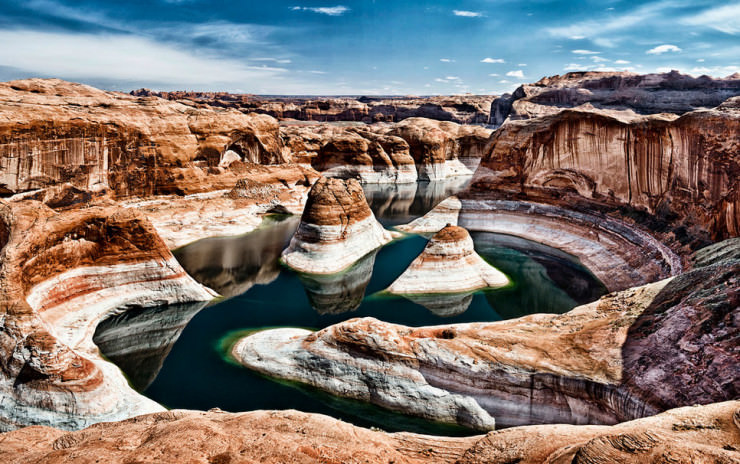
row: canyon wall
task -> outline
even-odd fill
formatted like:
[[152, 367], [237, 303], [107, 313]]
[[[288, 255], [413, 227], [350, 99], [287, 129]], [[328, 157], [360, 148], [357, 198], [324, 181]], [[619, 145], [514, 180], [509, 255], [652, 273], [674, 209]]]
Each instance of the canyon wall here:
[[94, 191], [111, 190], [119, 196], [177, 193], [186, 190], [191, 177], [216, 172], [225, 152], [235, 153], [243, 162], [270, 164], [288, 161], [284, 155], [276, 121], [267, 115], [246, 115], [235, 110], [196, 107], [152, 97], [139, 98], [54, 79], [31, 79], [0, 83], [0, 193], [8, 194], [41, 188], [67, 181], [79, 188]]
[[500, 126], [508, 118], [512, 120], [526, 119], [554, 114], [563, 109], [588, 104], [595, 108], [632, 111], [639, 114], [673, 113], [680, 114], [700, 108], [713, 108], [729, 98], [740, 95], [740, 74], [736, 73], [723, 79], [704, 76], [696, 78], [673, 71], [668, 73], [642, 75], [626, 72], [575, 72], [544, 78], [533, 84], [524, 84], [511, 94], [506, 94], [495, 99], [491, 106], [490, 124]]
[[244, 94], [234, 94], [215, 92], [156, 92], [146, 89], [141, 89], [130, 92], [135, 96], [155, 96], [171, 100], [188, 100], [203, 105], [228, 108], [234, 108], [246, 113], [266, 114], [281, 120], [291, 119], [295, 120], [327, 122], [352, 121], [369, 123], [378, 122], [396, 122], [412, 117], [420, 117], [463, 124], [486, 124], [489, 119], [489, 109], [494, 96], [490, 95], [466, 95], [415, 97], [273, 97]]
[[0, 389], [3, 399], [0, 409], [0, 429], [11, 429], [21, 425], [44, 424], [67, 428], [79, 428], [101, 421], [124, 419], [138, 414], [163, 410], [161, 406], [135, 393], [117, 367], [103, 359], [91, 339], [98, 322], [115, 311], [125, 311], [127, 307], [155, 306], [193, 301], [207, 301], [217, 296], [214, 292], [198, 284], [181, 268], [149, 222], [140, 213], [116, 207], [96, 207], [58, 213], [35, 200], [0, 203], [0, 228], [3, 248], [0, 254], [0, 345]]
[[740, 97], [736, 97], [713, 109], [689, 112], [680, 117], [666, 115], [638, 116], [593, 109], [572, 109], [534, 119], [507, 122], [491, 136], [487, 153], [474, 177], [471, 190], [487, 197], [529, 199], [562, 205], [572, 209], [583, 207], [591, 211], [610, 211], [620, 216], [631, 218], [668, 242], [674, 241], [693, 248], [740, 234]]

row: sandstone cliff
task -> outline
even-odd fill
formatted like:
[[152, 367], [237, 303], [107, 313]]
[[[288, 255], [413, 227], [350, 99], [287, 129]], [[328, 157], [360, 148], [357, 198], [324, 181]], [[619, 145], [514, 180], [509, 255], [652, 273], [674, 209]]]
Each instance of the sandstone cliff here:
[[196, 107], [152, 97], [139, 98], [54, 79], [30, 79], [0, 83], [0, 192], [7, 194], [68, 182], [79, 188], [95, 191], [110, 189], [120, 196], [195, 192], [211, 190], [212, 186], [193, 186], [192, 178], [220, 171], [219, 164], [227, 151], [237, 155], [245, 162], [268, 164], [288, 161], [282, 152], [277, 121], [267, 115], [247, 115], [235, 110]]
[[574, 72], [559, 76], [546, 77], [535, 83], [522, 85], [512, 95], [508, 94], [493, 100], [489, 124], [499, 126], [508, 118], [512, 120], [526, 119], [553, 114], [563, 109], [588, 104], [601, 109], [628, 110], [641, 114], [669, 113], [680, 114], [700, 108], [713, 108], [731, 97], [740, 95], [740, 76], [735, 75], [720, 79], [704, 76], [696, 78], [673, 71], [669, 73], [640, 75], [626, 72]]
[[575, 210], [606, 211], [624, 217], [630, 217], [669, 243], [673, 241], [691, 248], [740, 234], [740, 103], [740, 96], [712, 109], [689, 112], [680, 117], [665, 115], [627, 116], [602, 110], [573, 109], [534, 119], [508, 122], [491, 136], [489, 149], [473, 179], [473, 191], [485, 192], [486, 197], [529, 199], [563, 205]]
[[612, 294], [562, 315], [537, 314], [507, 321], [415, 328], [386, 323], [370, 318], [354, 319], [314, 332], [297, 329], [268, 330], [243, 338], [233, 347], [233, 355], [246, 366], [269, 375], [309, 384], [334, 394], [367, 401], [392, 409], [431, 419], [450, 422], [477, 429], [514, 425], [537, 423], [610, 424], [651, 415], [671, 407], [735, 399], [738, 389], [736, 361], [739, 332], [737, 327], [740, 260], [723, 259], [675, 278]]
[[0, 407], [0, 428], [9, 429], [20, 425], [43, 424], [69, 428], [79, 428], [99, 421], [123, 419], [137, 414], [160, 410], [161, 406], [133, 392], [118, 368], [101, 358], [92, 338], [97, 323], [107, 315], [128, 306], [149, 306], [192, 301], [207, 301], [217, 295], [190, 278], [175, 260], [150, 223], [139, 213], [115, 207], [99, 207], [58, 213], [35, 201], [2, 203], [0, 210], [0, 237], [3, 247], [0, 256], [0, 370], [0, 390], [4, 399]]
[[282, 260], [288, 266], [300, 272], [315, 274], [332, 274], [342, 271], [367, 254], [392, 240], [394, 235], [385, 229], [378, 223], [368, 205], [361, 186], [355, 179], [343, 180], [322, 177], [312, 186], [298, 229], [291, 240], [290, 245], [282, 254]]
[[489, 108], [494, 97], [489, 95], [467, 95], [416, 97], [314, 97], [310, 98], [292, 97], [269, 97], [245, 94], [233, 94], [213, 92], [156, 92], [146, 89], [140, 89], [130, 92], [135, 96], [155, 96], [171, 100], [188, 100], [203, 105], [238, 109], [246, 113], [252, 112], [262, 114], [266, 114], [281, 120], [319, 121], [324, 122], [352, 121], [369, 123], [378, 122], [397, 122], [410, 117], [420, 117], [463, 124], [485, 124], [489, 118]]

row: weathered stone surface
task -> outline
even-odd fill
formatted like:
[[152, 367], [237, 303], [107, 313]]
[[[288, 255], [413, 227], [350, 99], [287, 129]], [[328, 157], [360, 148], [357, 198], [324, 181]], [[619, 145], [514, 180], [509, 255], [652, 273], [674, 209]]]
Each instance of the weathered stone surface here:
[[680, 114], [700, 108], [713, 108], [729, 98], [740, 95], [740, 76], [735, 75], [720, 79], [704, 76], [696, 78], [673, 71], [668, 73], [640, 75], [626, 72], [574, 72], [559, 76], [546, 77], [535, 83], [522, 85], [512, 95], [506, 94], [494, 100], [491, 107], [490, 125], [501, 125], [508, 118], [512, 120], [526, 119], [554, 114], [565, 108], [571, 108], [586, 104], [605, 109], [633, 111], [640, 114], [671, 113]]
[[407, 118], [420, 117], [463, 124], [486, 124], [489, 119], [489, 109], [494, 96], [490, 95], [464, 95], [417, 97], [413, 96], [403, 97], [315, 97], [311, 98], [289, 97], [268, 97], [245, 94], [231, 94], [220, 92], [153, 92], [147, 89], [131, 91], [131, 95], [144, 97], [155, 96], [171, 100], [188, 100], [217, 107], [236, 108], [246, 113], [254, 113], [267, 114], [281, 120], [289, 119], [303, 121], [320, 121], [324, 122], [355, 121], [368, 123], [379, 122], [397, 122]]
[[140, 214], [114, 207], [100, 207], [57, 213], [37, 201], [3, 203], [0, 212], [3, 248], [0, 257], [0, 322], [0, 390], [4, 399], [0, 407], [0, 428], [7, 430], [20, 425], [43, 424], [69, 428], [79, 428], [99, 421], [120, 419], [162, 409], [159, 405], [133, 392], [118, 368], [101, 358], [92, 338], [97, 322], [117, 309], [127, 305], [146, 306], [212, 299], [216, 294], [190, 278], [174, 259], [149, 222]]
[[371, 318], [353, 319], [313, 333], [295, 329], [270, 330], [245, 337], [235, 346], [232, 354], [246, 366], [272, 376], [303, 382], [338, 395], [360, 399], [407, 413], [477, 428], [493, 427], [493, 420], [502, 425], [541, 423], [614, 423], [654, 414], [671, 407], [732, 399], [737, 396], [738, 292], [739, 261], [727, 260], [674, 278], [613, 294], [562, 315], [537, 314], [509, 321], [414, 328], [385, 323]]
[[630, 217], [677, 247], [698, 248], [703, 245], [740, 234], [740, 97], [736, 97], [711, 110], [696, 110], [680, 117], [665, 115], [628, 117], [603, 110], [573, 109], [534, 119], [508, 122], [491, 136], [489, 152], [484, 158], [473, 180], [472, 189], [489, 197], [525, 199], [563, 205], [573, 209], [610, 212], [614, 215]]
[[475, 252], [470, 234], [463, 228], [448, 224], [431, 238], [423, 251], [389, 287], [388, 292], [396, 294], [409, 294], [462, 293], [485, 288], [497, 288], [509, 284], [508, 278], [500, 271], [487, 263]]
[[0, 84], [0, 192], [13, 193], [69, 182], [77, 188], [93, 191], [109, 189], [119, 196], [178, 193], [185, 194], [212, 190], [211, 185], [195, 185], [192, 179], [225, 170], [217, 167], [230, 150], [245, 162], [271, 164], [288, 161], [283, 155], [277, 121], [267, 115], [246, 115], [234, 110], [194, 107], [153, 97], [139, 98], [54, 79], [29, 79]]
[[46, 463], [92, 463], [97, 460], [112, 463], [154, 463], [175, 461], [201, 463], [240, 463], [244, 462], [287, 463], [339, 462], [346, 463], [455, 463], [463, 464], [516, 462], [524, 464], [561, 463], [583, 464], [596, 462], [641, 463], [665, 462], [666, 455], [676, 462], [707, 463], [731, 463], [739, 460], [737, 447], [740, 437], [737, 422], [739, 402], [735, 401], [706, 406], [675, 409], [656, 416], [609, 427], [595, 426], [546, 425], [514, 428], [490, 433], [484, 436], [448, 438], [402, 433], [391, 434], [359, 428], [324, 416], [293, 411], [261, 411], [233, 414], [216, 411], [202, 412], [177, 410], [143, 416], [122, 422], [98, 424], [85, 430], [70, 433], [45, 427], [30, 427], [4, 434], [0, 443], [0, 459], [9, 464], [33, 462]]
[[355, 179], [344, 180], [321, 177], [312, 187], [298, 228], [288, 248], [283, 252], [282, 259], [285, 264], [297, 271], [314, 274], [331, 274], [339, 272], [347, 268], [362, 257], [392, 240], [394, 236], [392, 232], [387, 231], [378, 223], [368, 205], [361, 186]]
[[596, 212], [588, 213], [548, 204], [511, 200], [488, 200], [475, 198], [486, 198], [495, 194], [482, 193], [471, 198], [449, 197], [424, 216], [397, 228], [406, 232], [431, 233], [438, 231], [447, 224], [459, 225], [470, 231], [489, 232], [516, 236], [559, 249], [577, 258], [585, 266], [611, 291], [618, 291], [663, 279], [680, 273], [684, 268], [681, 258], [677, 254], [655, 237], [634, 224]]

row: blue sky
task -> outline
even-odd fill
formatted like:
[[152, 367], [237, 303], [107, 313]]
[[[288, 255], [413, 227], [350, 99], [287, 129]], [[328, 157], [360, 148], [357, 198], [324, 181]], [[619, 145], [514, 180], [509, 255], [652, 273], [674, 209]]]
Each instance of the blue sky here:
[[389, 0], [328, 1], [310, 0], [138, 0], [134, 1], [86, 0], [0, 0], [0, 81], [28, 77], [58, 77], [116, 90], [130, 90], [134, 88], [212, 90], [266, 94], [410, 94], [501, 93], [546, 76], [574, 70], [629, 70], [642, 73], [678, 69], [685, 73], [724, 76], [740, 71], [740, 1], [660, 0], [641, 2], [621, 0], [473, 0], [432, 2]]

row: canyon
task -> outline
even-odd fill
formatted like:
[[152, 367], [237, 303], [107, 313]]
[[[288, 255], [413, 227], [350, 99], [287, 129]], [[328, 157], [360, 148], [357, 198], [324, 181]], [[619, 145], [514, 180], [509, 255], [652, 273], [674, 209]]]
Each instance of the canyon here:
[[[127, 95], [49, 78], [0, 83], [0, 431], [2, 462], [160, 462], [165, 459], [204, 462], [659, 462], [667, 456], [680, 462], [738, 462], [740, 445], [738, 382], [740, 282], [740, 78], [695, 78], [678, 74], [588, 73], [548, 77], [505, 96], [405, 98], [280, 98], [214, 93], [136, 91]], [[235, 379], [256, 373], [333, 398], [356, 400], [382, 410], [453, 426], [466, 437], [437, 436], [363, 428], [325, 415], [294, 411], [169, 410], [146, 395], [167, 368], [167, 359], [206, 315], [230, 301], [246, 313], [264, 308], [242, 297], [274, 283], [277, 292], [295, 288], [322, 326], [290, 322], [230, 327], [217, 344]], [[490, 260], [490, 249], [511, 249], [514, 238], [532, 243], [514, 251], [531, 259], [532, 275], [579, 287], [564, 296], [568, 306], [558, 314], [526, 310], [509, 317], [498, 301], [522, 282]], [[435, 318], [433, 325], [393, 322], [367, 314], [368, 302], [387, 309], [419, 307]], [[588, 289], [564, 263], [577, 264], [601, 289]], [[537, 256], [536, 247], [553, 250], [549, 262]], [[481, 303], [497, 314], [480, 320]], [[271, 298], [299, 305], [280, 292]]]

